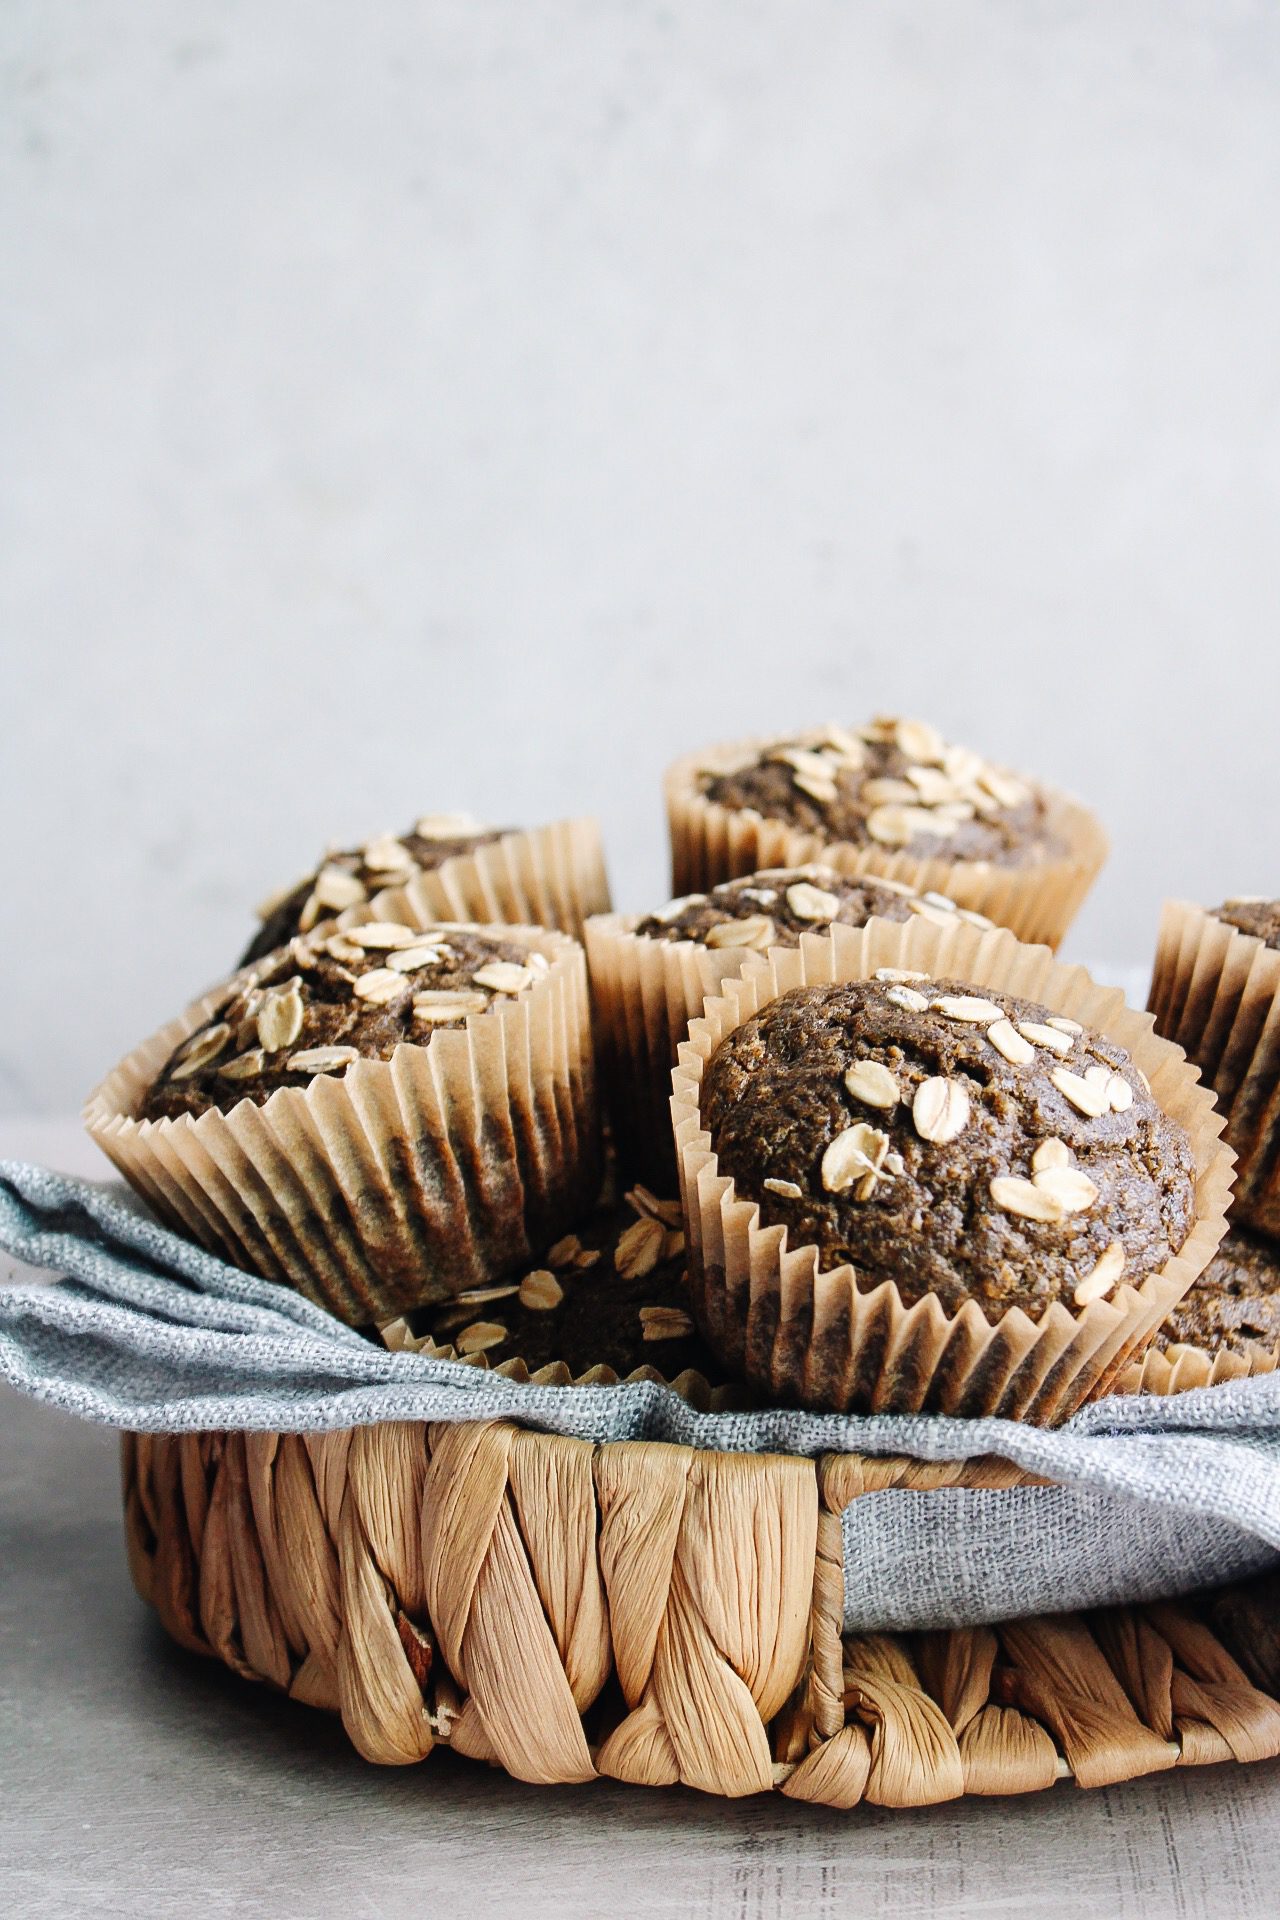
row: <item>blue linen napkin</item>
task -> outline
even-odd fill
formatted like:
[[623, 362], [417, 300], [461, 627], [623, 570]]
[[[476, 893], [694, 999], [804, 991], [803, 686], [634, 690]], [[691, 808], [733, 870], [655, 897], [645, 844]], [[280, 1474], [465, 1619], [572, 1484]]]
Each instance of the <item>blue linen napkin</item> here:
[[847, 1628], [897, 1630], [974, 1624], [1042, 1612], [1166, 1597], [1280, 1564], [1280, 1373], [1165, 1398], [1117, 1397], [1092, 1403], [1054, 1431], [993, 1419], [768, 1411], [700, 1413], [668, 1388], [650, 1382], [585, 1388], [536, 1386], [423, 1355], [386, 1352], [283, 1286], [247, 1275], [155, 1223], [132, 1203], [99, 1186], [0, 1160], [0, 1247], [29, 1266], [50, 1269], [58, 1282], [0, 1286], [0, 1379], [83, 1418], [134, 1432], [236, 1429], [314, 1431], [393, 1420], [463, 1421], [500, 1417], [588, 1440], [661, 1440], [695, 1447], [805, 1455], [849, 1451], [941, 1461], [992, 1453], [1055, 1482], [1050, 1488], [875, 1492], [853, 1502], [843, 1516]]

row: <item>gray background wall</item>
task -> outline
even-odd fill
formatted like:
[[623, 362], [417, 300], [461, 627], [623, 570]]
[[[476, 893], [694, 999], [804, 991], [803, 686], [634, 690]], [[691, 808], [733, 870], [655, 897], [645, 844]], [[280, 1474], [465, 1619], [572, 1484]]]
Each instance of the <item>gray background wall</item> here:
[[0, 12], [3, 687], [0, 1108], [68, 1110], [113, 1058], [225, 967], [249, 931], [249, 904], [336, 839], [460, 804], [508, 821], [594, 808], [605, 820], [619, 901], [638, 906], [666, 892], [658, 777], [669, 756], [702, 738], [899, 706], [1095, 800], [1118, 845], [1070, 951], [1122, 963], [1145, 958], [1162, 894], [1280, 889], [1270, 838], [1278, 794], [1275, 636], [1280, 567], [1280, 12], [1268, 4], [1041, 0], [709, 0], [689, 8], [618, 0], [454, 0], [358, 7], [329, 0], [11, 1]]

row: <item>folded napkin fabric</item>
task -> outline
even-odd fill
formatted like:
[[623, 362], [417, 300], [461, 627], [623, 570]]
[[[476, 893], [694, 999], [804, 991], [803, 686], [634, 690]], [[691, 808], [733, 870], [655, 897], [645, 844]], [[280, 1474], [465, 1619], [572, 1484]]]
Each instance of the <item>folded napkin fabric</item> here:
[[863, 1495], [843, 1515], [847, 1628], [899, 1630], [975, 1624], [1042, 1612], [1161, 1598], [1280, 1564], [1280, 1373], [1165, 1398], [1115, 1397], [1087, 1405], [1057, 1430], [933, 1415], [836, 1415], [797, 1411], [699, 1412], [669, 1388], [649, 1382], [593, 1387], [540, 1387], [448, 1361], [383, 1350], [285, 1287], [244, 1273], [161, 1227], [118, 1191], [18, 1163], [0, 1162], [0, 1249], [57, 1280], [0, 1286], [0, 1379], [87, 1420], [133, 1431], [254, 1430], [317, 1431], [393, 1420], [472, 1421], [500, 1418], [594, 1442], [652, 1439], [702, 1448], [812, 1455], [852, 1451], [944, 1462], [995, 1454], [1055, 1484], [999, 1490], [888, 1491]]

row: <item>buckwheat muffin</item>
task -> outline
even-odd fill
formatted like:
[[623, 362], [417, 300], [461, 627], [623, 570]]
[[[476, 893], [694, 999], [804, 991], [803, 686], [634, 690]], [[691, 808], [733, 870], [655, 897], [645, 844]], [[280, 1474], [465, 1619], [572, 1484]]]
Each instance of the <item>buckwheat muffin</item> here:
[[368, 1323], [422, 1302], [438, 1301], [528, 1266], [532, 1250], [569, 1229], [598, 1191], [599, 1157], [584, 955], [567, 936], [540, 929], [401, 923], [367, 919], [336, 933], [299, 936], [200, 1001], [122, 1063], [89, 1100], [85, 1123], [121, 1171], [165, 1219], [237, 1264], [295, 1287], [354, 1324]]
[[927, 722], [882, 717], [859, 729], [832, 726], [774, 740], [708, 750], [679, 762], [668, 774], [667, 793], [672, 839], [674, 885], [679, 892], [706, 886], [763, 866], [819, 859], [848, 874], [872, 873], [899, 880], [918, 893], [937, 891], [1031, 938], [1056, 944], [1106, 854], [1106, 840], [1097, 823], [1083, 808], [1027, 778], [992, 764], [967, 747], [951, 744]]
[[773, 946], [796, 946], [803, 934], [837, 923], [858, 927], [874, 916], [901, 922], [916, 913], [939, 924], [958, 913], [971, 924], [989, 927], [991, 922], [940, 895], [919, 896], [902, 883], [869, 876], [847, 876], [815, 862], [799, 868], [768, 870], [722, 883], [709, 892], [686, 895], [637, 920], [631, 930], [644, 939], [667, 941], [689, 940], [708, 948], [764, 951]]
[[1280, 1251], [1273, 1243], [1242, 1228], [1229, 1231], [1208, 1267], [1158, 1330], [1155, 1345], [1164, 1352], [1177, 1345], [1190, 1346], [1212, 1354], [1221, 1348], [1250, 1357], [1265, 1356], [1272, 1364], [1280, 1347]]
[[931, 1293], [949, 1315], [972, 1299], [997, 1316], [1015, 1306], [1036, 1317], [1051, 1300], [1079, 1307], [1161, 1269], [1185, 1241], [1194, 1213], [1195, 1167], [1185, 1130], [1160, 1110], [1125, 1049], [1034, 1003], [962, 982], [919, 978], [801, 987], [783, 995], [726, 1037], [706, 1066], [702, 1112], [721, 1171], [758, 1206], [763, 1225], [785, 1225], [791, 1243], [817, 1246], [821, 1271], [851, 1263], [864, 1291], [890, 1280], [908, 1306]]
[[1117, 1384], [1117, 1391], [1168, 1394], [1274, 1371], [1280, 1358], [1280, 1251], [1272, 1241], [1239, 1227], [1229, 1232], [1204, 1272], [1165, 1320], [1146, 1354], [1128, 1370]]
[[697, 1319], [720, 1361], [781, 1401], [827, 1410], [934, 1410], [1056, 1420], [1111, 1380], [1204, 1266], [1223, 1231], [1230, 1159], [1217, 1146], [1213, 1108], [1184, 1063], [1111, 995], [1002, 932], [913, 927], [917, 965], [878, 964], [901, 931], [874, 919], [859, 931], [837, 926], [792, 958], [779, 950], [753, 958], [693, 1024], [674, 1079], [673, 1113]]
[[197, 1115], [214, 1108], [226, 1113], [246, 1099], [261, 1107], [281, 1087], [307, 1088], [318, 1075], [339, 1079], [360, 1059], [389, 1061], [401, 1044], [425, 1044], [437, 1030], [464, 1026], [468, 1017], [486, 1013], [499, 997], [522, 995], [550, 968], [545, 954], [475, 927], [451, 926], [421, 930], [375, 920], [328, 936], [299, 937], [268, 955], [215, 1014], [177, 1047], [139, 1107], [138, 1117], [149, 1121]]
[[424, 816], [405, 834], [380, 834], [358, 847], [329, 851], [314, 871], [275, 895], [259, 908], [260, 928], [240, 962], [250, 963], [293, 938], [376, 899], [387, 889], [416, 888], [415, 901], [420, 918], [556, 926], [579, 937], [587, 914], [608, 910], [609, 899], [598, 829], [592, 820], [575, 820], [527, 830], [486, 826], [464, 813], [441, 813]]
[[384, 1342], [395, 1349], [463, 1359], [518, 1379], [532, 1378], [543, 1384], [607, 1384], [617, 1379], [662, 1379], [699, 1405], [721, 1405], [744, 1403], [747, 1390], [733, 1387], [699, 1335], [691, 1315], [680, 1207], [637, 1187], [621, 1202], [608, 1196], [578, 1230], [554, 1242], [527, 1273], [506, 1283], [465, 1293], [448, 1303], [420, 1308], [380, 1329]]
[[1181, 901], [1167, 901], [1162, 913], [1149, 1004], [1158, 1033], [1180, 1045], [1202, 1072], [1226, 1118], [1227, 1138], [1239, 1157], [1232, 1221], [1280, 1236], [1280, 1053], [1275, 1038], [1280, 1015], [1280, 902], [1253, 896], [1236, 896], [1210, 911]]
[[1220, 906], [1212, 910], [1213, 916], [1222, 923], [1259, 940], [1270, 949], [1280, 948], [1280, 902], [1260, 896], [1239, 896], [1227, 900]]
[[906, 850], [924, 860], [944, 851], [954, 858], [1021, 866], [1059, 855], [1066, 849], [1048, 816], [1045, 798], [1030, 781], [988, 764], [973, 750], [948, 744], [934, 727], [919, 721], [883, 719], [854, 733], [838, 728], [765, 745], [748, 763], [719, 774], [709, 769], [701, 775], [701, 791], [712, 802], [736, 811], [747, 809], [831, 841]]
[[708, 995], [737, 974], [751, 952], [797, 947], [802, 937], [838, 924], [859, 928], [873, 917], [900, 924], [919, 917], [943, 927], [961, 920], [986, 929], [991, 922], [937, 894], [918, 896], [902, 883], [870, 876], [848, 876], [816, 863], [796, 868], [767, 869], [673, 901], [643, 917], [601, 916], [589, 921], [586, 934], [598, 1037], [615, 1137], [621, 1159], [667, 1193], [677, 1189], [669, 1109], [672, 1071], [679, 1043]]

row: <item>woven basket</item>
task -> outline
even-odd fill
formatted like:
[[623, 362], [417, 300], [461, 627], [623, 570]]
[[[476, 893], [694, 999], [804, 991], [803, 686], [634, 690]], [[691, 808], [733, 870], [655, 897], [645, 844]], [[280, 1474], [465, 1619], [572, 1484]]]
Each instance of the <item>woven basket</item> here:
[[728, 1797], [772, 1790], [831, 1806], [917, 1806], [973, 1794], [1030, 1793], [1066, 1776], [1093, 1787], [1179, 1766], [1280, 1754], [1280, 1597], [1271, 1578], [1197, 1602], [1165, 1603], [946, 1632], [844, 1636], [840, 1514], [849, 1501], [876, 1489], [1043, 1485], [998, 1459], [943, 1465], [849, 1455], [810, 1459], [700, 1451], [657, 1443], [592, 1444], [490, 1422], [459, 1425], [386, 1424], [319, 1435], [236, 1433], [124, 1437], [124, 1489], [132, 1576], [175, 1639], [307, 1704], [337, 1712], [358, 1752], [377, 1764], [411, 1764], [442, 1743], [533, 1783], [582, 1782], [603, 1775], [643, 1785], [685, 1784]]

